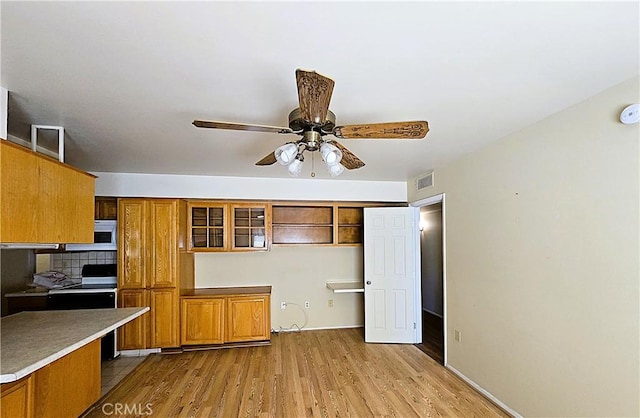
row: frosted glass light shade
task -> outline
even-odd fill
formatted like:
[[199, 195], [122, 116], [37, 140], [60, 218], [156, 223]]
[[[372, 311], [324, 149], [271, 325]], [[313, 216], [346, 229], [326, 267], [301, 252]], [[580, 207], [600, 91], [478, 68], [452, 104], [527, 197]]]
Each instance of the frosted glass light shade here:
[[342, 153], [340, 149], [333, 145], [328, 143], [323, 143], [320, 147], [320, 151], [323, 159], [328, 166], [331, 166], [337, 164], [341, 161], [342, 157]]
[[289, 174], [294, 177], [299, 175], [302, 169], [303, 163], [304, 162], [300, 159], [296, 158], [289, 164], [288, 169]]
[[341, 174], [344, 170], [345, 169], [343, 165], [339, 163], [328, 166], [327, 168], [331, 177], [335, 177]]
[[289, 165], [294, 161], [296, 156], [298, 152], [298, 148], [296, 144], [288, 143], [277, 148], [274, 153], [277, 161], [282, 165]]

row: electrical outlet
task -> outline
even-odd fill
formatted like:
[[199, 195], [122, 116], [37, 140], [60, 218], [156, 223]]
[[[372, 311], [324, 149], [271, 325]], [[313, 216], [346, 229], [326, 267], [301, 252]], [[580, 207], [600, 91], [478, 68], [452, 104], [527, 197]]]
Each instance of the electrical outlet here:
[[460, 342], [461, 342], [461, 332], [458, 330], [454, 330], [454, 337], [455, 341]]
[[328, 307], [333, 307], [333, 299], [329, 299], [328, 302]]
[[286, 309], [286, 302], [281, 302], [280, 307], [282, 309]]
[[304, 307], [308, 309], [309, 307], [310, 309], [310, 303], [309, 301], [305, 301], [304, 306]]

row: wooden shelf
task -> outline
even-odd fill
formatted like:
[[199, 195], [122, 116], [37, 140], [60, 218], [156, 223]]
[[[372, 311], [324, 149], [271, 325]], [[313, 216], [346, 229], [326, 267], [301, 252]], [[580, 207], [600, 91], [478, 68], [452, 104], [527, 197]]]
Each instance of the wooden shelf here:
[[326, 287], [330, 289], [335, 293], [364, 293], [364, 282], [358, 282], [354, 281], [346, 282], [331, 281], [326, 283]]

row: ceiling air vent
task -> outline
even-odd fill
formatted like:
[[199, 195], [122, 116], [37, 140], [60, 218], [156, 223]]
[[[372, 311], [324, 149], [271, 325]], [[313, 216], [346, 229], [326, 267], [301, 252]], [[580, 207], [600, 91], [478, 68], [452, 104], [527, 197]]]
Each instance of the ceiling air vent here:
[[419, 191], [428, 188], [433, 187], [434, 183], [434, 177], [433, 179], [434, 174], [433, 171], [431, 171], [419, 177], [416, 181], [416, 185], [417, 191]]

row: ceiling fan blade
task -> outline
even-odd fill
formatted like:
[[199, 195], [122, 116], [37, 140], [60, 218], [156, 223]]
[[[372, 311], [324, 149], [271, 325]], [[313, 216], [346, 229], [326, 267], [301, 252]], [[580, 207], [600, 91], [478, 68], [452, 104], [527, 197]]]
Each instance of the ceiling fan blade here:
[[366, 164], [362, 161], [344, 146], [335, 140], [330, 142], [342, 151], [342, 158], [340, 162], [345, 168], [351, 170], [361, 168]]
[[262, 125], [254, 125], [237, 123], [233, 123], [214, 121], [193, 120], [193, 125], [200, 128], [206, 128], [223, 129], [247, 131], [265, 132], [287, 134], [295, 132], [289, 128], [283, 127], [278, 127]]
[[275, 156], [275, 152], [272, 152], [266, 156], [255, 164], [260, 166], [271, 165], [275, 163], [277, 161]]
[[373, 139], [371, 138], [386, 139], [420, 139], [425, 137], [429, 129], [427, 121], [410, 121], [406, 122], [397, 122], [353, 125], [339, 126], [334, 128], [333, 134], [339, 138], [355, 139], [360, 138]]
[[303, 119], [311, 123], [320, 126], [325, 123], [331, 97], [335, 82], [331, 79], [321, 75], [313, 71], [305, 71], [297, 68], [296, 73], [296, 78], [298, 91], [299, 105]]

